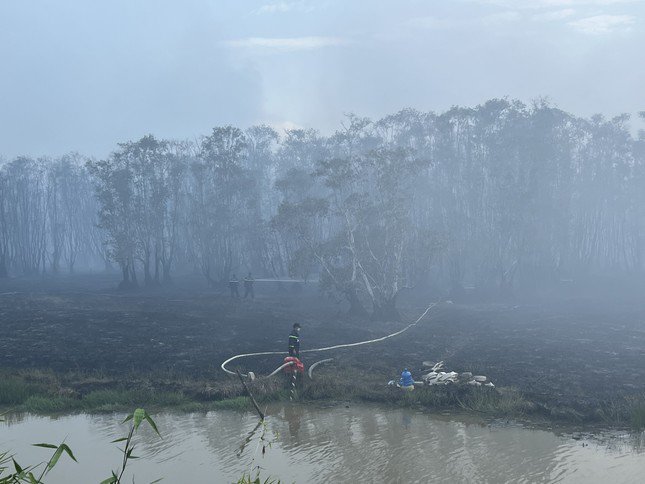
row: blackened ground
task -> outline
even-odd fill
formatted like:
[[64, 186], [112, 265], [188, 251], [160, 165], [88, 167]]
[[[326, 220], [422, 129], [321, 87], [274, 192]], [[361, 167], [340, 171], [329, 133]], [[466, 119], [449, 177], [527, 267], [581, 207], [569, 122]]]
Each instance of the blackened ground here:
[[[239, 353], [285, 350], [288, 334], [294, 321], [302, 324], [302, 349], [373, 339], [396, 331], [417, 318], [434, 298], [420, 296], [401, 298], [402, 321], [376, 322], [347, 319], [340, 305], [319, 293], [314, 285], [257, 281], [255, 301], [231, 301], [224, 286], [220, 291], [207, 288], [199, 278], [180, 280], [171, 288], [122, 293], [115, 289], [118, 279], [113, 276], [87, 275], [46, 279], [13, 279], [0, 281], [0, 368], [93, 372], [119, 377], [144, 372], [172, 372], [189, 377], [222, 381], [228, 377], [218, 368], [222, 360]], [[596, 298], [562, 298], [557, 301], [461, 304], [441, 303], [419, 324], [400, 336], [375, 344], [336, 351], [303, 355], [306, 364], [326, 357], [336, 357], [335, 370], [338, 377], [352, 379], [354, 369], [376, 375], [386, 382], [408, 365], [418, 377], [424, 361], [444, 361], [446, 369], [486, 375], [499, 386], [518, 388], [531, 401], [576, 409], [585, 414], [613, 399], [645, 394], [645, 301], [601, 301]], [[281, 356], [244, 359], [238, 366], [262, 374], [280, 365]]]

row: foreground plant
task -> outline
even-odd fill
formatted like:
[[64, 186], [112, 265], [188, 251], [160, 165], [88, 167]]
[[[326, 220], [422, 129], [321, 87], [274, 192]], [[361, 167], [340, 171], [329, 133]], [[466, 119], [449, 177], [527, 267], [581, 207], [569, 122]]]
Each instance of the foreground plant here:
[[[159, 437], [161, 437], [156, 425], [154, 421], [145, 410], [141, 408], [137, 408], [134, 412], [126, 417], [123, 422], [133, 421], [127, 436], [116, 439], [111, 443], [116, 443], [125, 442], [125, 446], [121, 450], [123, 454], [123, 458], [120, 470], [116, 471], [112, 471], [112, 476], [102, 481], [101, 484], [120, 484], [129, 460], [139, 458], [133, 454], [135, 446], [132, 442], [134, 434], [138, 429], [142, 422], [146, 421]], [[161, 481], [160, 478], [152, 483]]]
[[255, 477], [252, 477], [250, 473], [243, 475], [237, 482], [237, 484], [281, 484], [281, 481], [269, 477], [263, 480], [262, 480], [258, 471]]
[[[10, 455], [6, 453], [0, 454], [0, 484], [18, 484], [22, 483], [37, 484], [44, 484], [43, 480], [56, 465], [59, 461], [64, 452], [73, 460], [77, 461], [71, 450], [64, 442], [57, 446], [52, 444], [44, 443], [40, 443], [33, 446], [55, 450], [48, 461], [35, 465], [23, 467]], [[6, 470], [9, 463], [13, 465], [15, 472], [3, 477], [2, 475]], [[41, 467], [43, 468], [40, 472], [36, 471]]]

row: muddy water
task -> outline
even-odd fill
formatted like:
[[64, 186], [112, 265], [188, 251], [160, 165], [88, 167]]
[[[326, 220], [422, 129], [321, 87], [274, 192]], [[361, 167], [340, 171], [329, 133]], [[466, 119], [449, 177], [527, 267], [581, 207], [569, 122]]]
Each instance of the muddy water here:
[[[255, 428], [258, 420], [254, 414], [229, 411], [188, 414], [162, 414], [154, 416], [164, 439], [145, 428], [137, 437], [137, 453], [141, 458], [131, 463], [125, 482], [147, 483], [162, 477], [169, 483], [210, 483], [233, 482], [245, 472], [260, 469], [262, 477], [273, 476], [288, 482], [308, 483], [313, 482], [447, 482], [531, 482], [629, 483], [641, 482], [645, 475], [645, 435], [606, 434], [601, 441], [583, 436], [570, 436], [500, 424], [484, 425], [480, 422], [425, 414], [418, 411], [364, 406], [318, 408], [282, 404], [268, 410], [267, 426]], [[102, 481], [119, 464], [121, 456], [112, 440], [125, 434], [126, 426], [120, 424], [123, 415], [79, 415], [59, 417], [11, 416], [0, 427], [0, 450], [12, 449], [20, 463], [32, 463], [46, 458], [48, 452], [28, 445], [37, 442], [57, 443], [65, 439], [74, 451], [79, 462], [64, 461], [55, 468], [48, 483], [83, 484]]]

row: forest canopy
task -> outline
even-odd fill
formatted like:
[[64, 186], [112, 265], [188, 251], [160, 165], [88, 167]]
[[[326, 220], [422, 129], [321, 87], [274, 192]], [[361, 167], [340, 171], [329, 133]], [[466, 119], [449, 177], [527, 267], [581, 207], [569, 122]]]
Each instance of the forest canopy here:
[[269, 126], [217, 127], [196, 141], [160, 140], [152, 135], [119, 144], [108, 158], [94, 161], [75, 153], [56, 158], [17, 157], [0, 167], [0, 277], [94, 270], [121, 270], [123, 288], [167, 284], [175, 273], [198, 272], [212, 285], [227, 280], [232, 273], [319, 280], [321, 288], [348, 301], [352, 313], [386, 317], [396, 313], [396, 297], [404, 287], [431, 286], [454, 292], [467, 286], [492, 287], [502, 290], [601, 274], [627, 275], [642, 271], [645, 239], [645, 134], [632, 135], [628, 116], [579, 118], [540, 100], [530, 105], [507, 99], [495, 99], [473, 108], [455, 107], [441, 114], [407, 109], [375, 121], [350, 114], [329, 137], [311, 129], [292, 129], [279, 133]]

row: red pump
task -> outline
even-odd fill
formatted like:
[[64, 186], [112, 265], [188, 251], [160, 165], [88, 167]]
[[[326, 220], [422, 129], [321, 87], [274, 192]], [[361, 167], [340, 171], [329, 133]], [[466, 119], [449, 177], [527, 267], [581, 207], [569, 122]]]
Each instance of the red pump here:
[[292, 362], [294, 363], [288, 366], [283, 369], [286, 374], [299, 373], [304, 373], [304, 364], [296, 357], [289, 356], [284, 358], [284, 364]]

